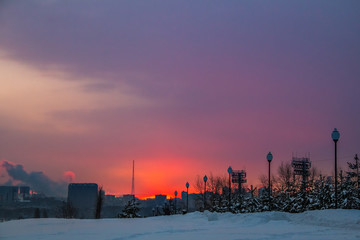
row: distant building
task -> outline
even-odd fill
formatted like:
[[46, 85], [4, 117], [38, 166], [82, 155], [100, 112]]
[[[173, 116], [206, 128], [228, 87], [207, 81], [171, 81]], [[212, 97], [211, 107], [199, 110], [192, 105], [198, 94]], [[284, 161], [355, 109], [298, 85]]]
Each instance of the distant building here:
[[115, 195], [111, 195], [107, 194], [108, 195], [105, 195], [104, 199], [104, 203], [107, 204], [111, 204], [115, 202]]
[[26, 186], [20, 186], [19, 189], [19, 198], [22, 200], [29, 200], [30, 198], [30, 187]]
[[160, 195], [155, 195], [155, 203], [157, 206], [161, 206], [165, 204], [166, 198], [168, 196], [164, 195], [158, 194]]
[[26, 186], [0, 186], [0, 202], [7, 203], [16, 202], [30, 199], [30, 187]]
[[8, 203], [18, 201], [18, 189], [20, 189], [16, 186], [0, 186], [0, 202]]
[[105, 200], [107, 200], [111, 201], [115, 200], [116, 195], [115, 197], [115, 195], [106, 194], [105, 196]]
[[76, 209], [76, 216], [79, 218], [94, 218], [95, 216], [96, 206], [98, 194], [98, 185], [94, 183], [70, 183], [68, 186], [68, 203], [70, 203], [70, 205]]
[[181, 199], [186, 200], [187, 194], [187, 192], [186, 191], [182, 191], [181, 194]]
[[124, 194], [122, 198], [123, 200], [123, 204], [125, 205], [130, 201], [134, 199], [136, 197], [132, 194], [125, 194], [125, 196]]
[[[190, 193], [189, 196], [188, 200], [189, 202], [189, 212], [191, 212], [197, 210], [196, 204], [197, 200], [201, 199], [201, 203], [203, 198], [202, 195], [194, 193]], [[188, 192], [184, 191], [181, 193], [183, 208], [186, 209], [187, 193]]]

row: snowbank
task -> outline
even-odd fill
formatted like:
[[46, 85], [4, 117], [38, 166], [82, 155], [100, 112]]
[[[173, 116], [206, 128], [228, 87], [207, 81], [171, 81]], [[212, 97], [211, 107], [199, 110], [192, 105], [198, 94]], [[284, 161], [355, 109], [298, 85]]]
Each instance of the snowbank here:
[[106, 239], [112, 240], [131, 239], [187, 239], [261, 239], [360, 239], [360, 210], [342, 210], [333, 210], [311, 211], [295, 214], [279, 212], [269, 212], [245, 214], [215, 213], [206, 212], [202, 213], [198, 212], [185, 215], [166, 216], [141, 219], [103, 219], [99, 220], [55, 219], [37, 219], [19, 220], [0, 223], [0, 239], [25, 239], [29, 240], [38, 239]]

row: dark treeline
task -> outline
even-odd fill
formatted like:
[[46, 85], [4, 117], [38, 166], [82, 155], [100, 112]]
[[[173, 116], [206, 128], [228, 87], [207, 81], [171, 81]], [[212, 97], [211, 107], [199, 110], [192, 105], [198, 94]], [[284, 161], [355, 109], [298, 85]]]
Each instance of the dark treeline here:
[[[290, 163], [283, 162], [279, 167], [275, 176], [271, 176], [271, 193], [269, 197], [268, 180], [268, 176], [262, 175], [259, 179], [263, 186], [261, 189], [247, 188], [236, 189], [232, 188], [230, 204], [229, 203], [229, 182], [226, 176], [221, 177], [210, 174], [208, 178], [205, 197], [204, 196], [204, 181], [199, 177], [197, 178], [194, 185], [196, 189], [200, 194], [196, 204], [198, 210], [206, 210], [220, 212], [246, 213], [250, 212], [273, 211], [282, 211], [294, 213], [301, 212], [308, 210], [326, 209], [335, 208], [335, 196], [334, 177], [321, 175], [316, 168], [310, 169], [306, 177], [299, 176], [294, 174], [293, 169]], [[349, 171], [341, 171], [338, 175], [338, 208], [351, 209], [360, 209], [360, 201], [358, 162], [348, 162]]]

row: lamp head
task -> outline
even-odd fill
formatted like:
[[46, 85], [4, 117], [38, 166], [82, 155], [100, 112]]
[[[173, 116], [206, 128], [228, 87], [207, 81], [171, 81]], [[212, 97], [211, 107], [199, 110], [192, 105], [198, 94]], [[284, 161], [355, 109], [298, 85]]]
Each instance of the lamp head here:
[[333, 141], [336, 142], [339, 140], [340, 134], [336, 128], [334, 128], [334, 132], [333, 130], [331, 137], [332, 136]]
[[270, 151], [267, 155], [267, 158], [268, 162], [271, 162], [273, 158], [273, 156], [271, 152]]

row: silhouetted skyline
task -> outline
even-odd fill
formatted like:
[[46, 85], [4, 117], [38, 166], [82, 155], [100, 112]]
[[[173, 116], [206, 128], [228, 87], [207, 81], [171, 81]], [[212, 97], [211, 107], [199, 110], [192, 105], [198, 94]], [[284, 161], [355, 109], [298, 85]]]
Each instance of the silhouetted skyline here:
[[[0, 6], [0, 160], [22, 166], [27, 173], [41, 172], [53, 182], [68, 181], [99, 183], [109, 193], [125, 194], [131, 192], [132, 159], [136, 159], [136, 195], [173, 194], [174, 190], [184, 191], [186, 182], [194, 182], [197, 175], [226, 175], [229, 166], [247, 171], [248, 184], [259, 185], [258, 176], [267, 172], [266, 154], [271, 151], [274, 157], [272, 164], [274, 172], [282, 161], [291, 161], [292, 154], [304, 155], [310, 153], [312, 165], [328, 176], [333, 172], [333, 144], [331, 133], [336, 126], [341, 135], [338, 145], [339, 167], [346, 168], [346, 162], [359, 152], [360, 120], [359, 101], [360, 77], [360, 3], [356, 1], [327, 1], [303, 2], [273, 1], [269, 2], [219, 1], [194, 2], [190, 1], [90, 1], [1, 1]], [[10, 180], [3, 168], [0, 177], [0, 185]]]

